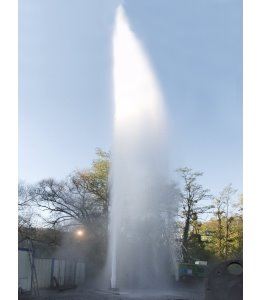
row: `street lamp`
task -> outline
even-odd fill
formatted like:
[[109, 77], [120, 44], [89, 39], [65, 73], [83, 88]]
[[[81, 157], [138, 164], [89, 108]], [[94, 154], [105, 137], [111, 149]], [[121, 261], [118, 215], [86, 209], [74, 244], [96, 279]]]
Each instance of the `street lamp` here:
[[76, 231], [76, 235], [79, 237], [82, 237], [84, 233], [85, 232], [81, 229], [79, 229]]

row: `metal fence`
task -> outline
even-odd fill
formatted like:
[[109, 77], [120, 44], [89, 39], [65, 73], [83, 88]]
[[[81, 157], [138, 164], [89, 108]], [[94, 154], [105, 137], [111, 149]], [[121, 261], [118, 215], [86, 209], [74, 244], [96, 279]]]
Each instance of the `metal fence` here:
[[[43, 259], [35, 258], [34, 263], [36, 271], [38, 283], [38, 288], [49, 288], [54, 285], [53, 278], [55, 276], [56, 281], [60, 286], [65, 285], [79, 285], [84, 283], [85, 277], [85, 263], [72, 260], [63, 260], [54, 258], [50, 259]], [[31, 251], [27, 249], [19, 249], [18, 254], [18, 282], [19, 288], [26, 290], [31, 290], [32, 286], [32, 274], [29, 256], [32, 255]]]
[[31, 290], [31, 281], [32, 275], [29, 256], [31, 253], [32, 252], [27, 249], [20, 249], [18, 252], [18, 287], [19, 287], [25, 290]]

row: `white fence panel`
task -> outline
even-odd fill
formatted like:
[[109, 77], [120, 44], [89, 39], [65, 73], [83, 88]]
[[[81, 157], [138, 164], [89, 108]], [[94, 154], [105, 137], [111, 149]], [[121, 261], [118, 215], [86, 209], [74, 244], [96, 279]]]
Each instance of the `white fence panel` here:
[[75, 280], [76, 284], [80, 284], [84, 283], [85, 279], [85, 263], [78, 262], [77, 265], [76, 272], [76, 276]]
[[31, 290], [31, 270], [29, 256], [31, 254], [29, 251], [25, 250], [19, 250], [18, 253], [18, 287], [19, 287], [25, 290]]
[[35, 265], [38, 283], [38, 287], [41, 288], [48, 288], [50, 287], [51, 277], [51, 271], [52, 259], [35, 259], [34, 261]]
[[64, 285], [65, 271], [65, 260], [55, 260], [54, 263], [53, 275], [57, 280], [59, 284], [60, 285]]
[[[85, 277], [85, 263], [79, 262], [75, 263], [75, 262], [69, 260], [47, 259], [36, 259], [35, 257], [34, 261], [38, 284], [39, 288], [51, 288], [51, 281], [53, 276], [55, 277], [59, 285], [61, 286], [65, 284], [66, 278], [72, 280], [75, 284], [79, 285], [84, 283]], [[31, 278], [32, 274], [31, 271], [30, 256], [32, 259], [31, 252], [25, 249], [20, 250], [19, 248], [18, 255], [18, 286], [25, 290], [31, 290]], [[73, 265], [74, 263], [74, 268], [69, 268]]]

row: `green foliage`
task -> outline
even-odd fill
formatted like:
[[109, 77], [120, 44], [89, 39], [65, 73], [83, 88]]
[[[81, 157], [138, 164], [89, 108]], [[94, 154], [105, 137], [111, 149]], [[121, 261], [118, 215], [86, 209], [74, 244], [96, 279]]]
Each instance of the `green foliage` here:
[[[212, 219], [202, 224], [201, 233], [205, 242], [205, 249], [209, 251], [212, 255], [219, 259], [226, 259], [241, 258], [243, 254], [243, 223], [242, 216], [234, 216], [232, 220], [228, 237], [227, 241], [226, 239], [224, 231], [222, 236], [219, 236], [218, 231], [218, 222], [216, 219]], [[228, 252], [225, 256], [225, 243], [228, 242]], [[220, 238], [222, 241], [222, 249], [219, 249], [219, 242]]]
[[210, 220], [203, 223], [201, 227], [201, 233], [205, 242], [205, 248], [214, 256], [219, 259], [225, 259], [242, 258], [243, 252], [243, 221], [242, 208], [241, 201], [232, 205], [231, 199], [231, 195], [234, 194], [234, 190], [232, 188], [230, 184], [229, 186], [225, 187], [218, 197], [214, 199], [215, 205], [214, 213], [214, 217]]
[[92, 168], [89, 170], [78, 171], [74, 176], [74, 182], [79, 186], [83, 187], [85, 191], [94, 195], [97, 202], [102, 208], [104, 214], [107, 214], [108, 212], [109, 191], [108, 180], [110, 165], [110, 153], [102, 151], [99, 147], [96, 151], [97, 159], [94, 160], [92, 164]]

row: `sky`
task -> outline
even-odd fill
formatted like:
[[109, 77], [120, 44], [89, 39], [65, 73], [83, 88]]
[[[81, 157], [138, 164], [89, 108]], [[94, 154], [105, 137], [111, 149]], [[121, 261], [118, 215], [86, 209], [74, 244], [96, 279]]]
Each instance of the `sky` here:
[[113, 114], [112, 81], [112, 35], [116, 8], [122, 1], [132, 29], [141, 41], [149, 57], [161, 86], [169, 118], [170, 166], [172, 178], [176, 178], [175, 169], [185, 166], [204, 173], [201, 182], [204, 188], [208, 188], [217, 195], [229, 182], [242, 193], [243, 162], [242, 157], [243, 143], [242, 128], [243, 124], [242, 73], [242, 0], [105, 0], [19, 0], [19, 7], [19, 128], [19, 179], [29, 183], [34, 183], [46, 178], [63, 179], [74, 170], [90, 167], [97, 147], [110, 151], [112, 144]]

